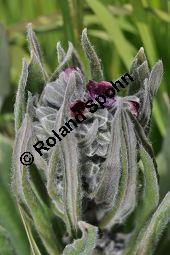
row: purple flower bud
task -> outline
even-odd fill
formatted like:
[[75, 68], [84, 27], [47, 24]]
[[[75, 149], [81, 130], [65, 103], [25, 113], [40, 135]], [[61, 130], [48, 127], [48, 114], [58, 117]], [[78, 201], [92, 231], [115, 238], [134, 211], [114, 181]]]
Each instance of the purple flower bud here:
[[139, 113], [139, 102], [135, 101], [128, 101], [129, 109], [133, 115], [135, 115], [137, 117]]
[[76, 72], [80, 72], [80, 69], [77, 67], [69, 67], [65, 69], [64, 72], [64, 77], [66, 81], [68, 80], [71, 73]]
[[79, 113], [79, 112], [84, 113], [86, 108], [85, 106], [85, 102], [84, 102], [80, 100], [77, 100], [73, 102], [70, 107], [71, 113], [72, 116], [75, 117], [75, 115]]
[[[92, 100], [95, 100], [96, 97], [100, 95], [102, 95], [106, 97], [106, 100], [105, 107], [110, 107], [114, 104], [115, 100], [115, 95], [116, 93], [113, 87], [110, 82], [104, 81], [98, 82], [91, 80], [90, 80], [87, 85], [88, 95]], [[114, 96], [111, 96], [112, 94]], [[109, 94], [110, 96], [108, 96]]]

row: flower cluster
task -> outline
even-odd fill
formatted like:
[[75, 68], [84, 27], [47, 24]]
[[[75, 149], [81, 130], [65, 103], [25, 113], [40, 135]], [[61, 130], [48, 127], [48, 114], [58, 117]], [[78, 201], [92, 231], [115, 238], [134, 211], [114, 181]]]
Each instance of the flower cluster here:
[[[122, 254], [144, 255], [151, 254], [152, 249], [169, 219], [168, 215], [170, 200], [169, 192], [159, 206], [159, 188], [157, 174], [157, 168], [152, 148], [148, 138], [152, 108], [152, 102], [161, 81], [163, 70], [162, 62], [158, 61], [150, 71], [143, 48], [141, 48], [131, 64], [130, 71], [134, 81], [129, 84], [126, 96], [112, 95], [112, 84], [104, 79], [100, 61], [88, 38], [86, 28], [82, 34], [82, 45], [89, 62], [91, 76], [87, 79], [83, 68], [76, 51], [70, 42], [66, 53], [59, 42], [57, 48], [59, 65], [55, 72], [49, 77], [44, 68], [39, 46], [34, 33], [29, 24], [28, 29], [28, 38], [31, 55], [29, 66], [23, 60], [23, 67], [15, 104], [15, 125], [16, 135], [13, 156], [13, 181], [12, 186], [19, 205], [28, 221], [29, 231], [31, 235], [30, 241], [34, 241], [32, 247], [39, 247], [37, 235], [34, 240], [35, 229], [39, 236], [48, 254], [92, 254], [113, 255]], [[65, 139], [59, 140], [51, 150], [44, 150], [42, 158], [33, 146], [36, 142], [48, 140], [52, 130], [56, 132], [60, 129]], [[36, 182], [33, 177], [31, 169], [20, 164], [20, 155], [27, 150], [33, 154], [39, 178]], [[25, 87], [29, 83], [45, 86], [39, 96], [28, 93], [27, 104], [25, 100]], [[81, 112], [86, 115], [86, 119], [72, 131], [74, 123], [69, 122], [70, 118]], [[126, 223], [133, 212], [133, 228], [123, 229], [125, 221]], [[105, 99], [100, 96], [110, 90]], [[115, 226], [122, 226], [121, 233]], [[57, 222], [58, 233], [54, 231]], [[96, 105], [99, 109], [94, 112]], [[94, 104], [97, 97], [98, 104]], [[80, 230], [83, 234], [80, 239]]]

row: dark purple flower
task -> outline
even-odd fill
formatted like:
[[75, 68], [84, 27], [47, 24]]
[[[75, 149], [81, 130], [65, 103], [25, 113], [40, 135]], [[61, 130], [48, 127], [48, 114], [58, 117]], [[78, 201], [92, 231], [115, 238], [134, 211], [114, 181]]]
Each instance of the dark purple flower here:
[[70, 107], [71, 113], [72, 116], [75, 117], [75, 115], [79, 113], [79, 112], [84, 113], [86, 108], [85, 106], [85, 102], [84, 102], [81, 100], [77, 100], [73, 102]]
[[[100, 95], [102, 95], [106, 97], [106, 100], [105, 107], [111, 107], [115, 101], [115, 95], [116, 93], [113, 87], [110, 82], [104, 81], [98, 82], [91, 80], [90, 80], [87, 85], [88, 95], [92, 100], [95, 100], [96, 97]], [[107, 95], [108, 93], [110, 96]], [[111, 97], [111, 95], [112, 95], [114, 96]]]

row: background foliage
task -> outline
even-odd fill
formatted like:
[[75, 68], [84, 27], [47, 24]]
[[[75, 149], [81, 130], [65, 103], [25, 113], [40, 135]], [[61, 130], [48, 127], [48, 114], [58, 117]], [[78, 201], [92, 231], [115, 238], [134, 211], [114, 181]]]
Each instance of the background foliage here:
[[[170, 0], [133, 0], [129, 1], [121, 0], [52, 0], [48, 1], [44, 0], [0, 0], [0, 245], [6, 230], [10, 233], [10, 239], [17, 250], [22, 254], [28, 244], [26, 240], [26, 236], [12, 198], [10, 194], [10, 162], [14, 132], [13, 119], [13, 108], [18, 80], [21, 71], [22, 57], [28, 58], [28, 46], [25, 38], [26, 24], [31, 22], [40, 42], [44, 55], [47, 70], [54, 71], [57, 62], [56, 51], [56, 42], [61, 41], [64, 47], [67, 47], [67, 41], [73, 42], [83, 61], [85, 62], [80, 45], [80, 35], [83, 27], [87, 27], [90, 38], [95, 45], [98, 54], [102, 61], [106, 80], [114, 80], [127, 71], [131, 60], [135, 55], [140, 47], [143, 46], [150, 63], [152, 65], [159, 59], [163, 59], [164, 69], [164, 78], [154, 103], [152, 123], [152, 131], [150, 136], [157, 158], [160, 181], [161, 194], [162, 198], [170, 188], [169, 176], [170, 154], [168, 146], [170, 138], [170, 75], [169, 71], [170, 63]], [[170, 249], [170, 235], [167, 230], [167, 239], [161, 240], [158, 250], [159, 254], [168, 254], [168, 249]], [[33, 92], [38, 92], [43, 89], [37, 86], [28, 88]]]

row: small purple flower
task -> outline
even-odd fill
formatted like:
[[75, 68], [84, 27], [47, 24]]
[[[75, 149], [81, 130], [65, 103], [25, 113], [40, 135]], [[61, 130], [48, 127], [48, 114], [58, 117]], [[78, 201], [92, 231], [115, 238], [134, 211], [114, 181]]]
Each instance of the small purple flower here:
[[79, 112], [84, 113], [86, 109], [85, 105], [85, 101], [84, 103], [83, 101], [79, 99], [80, 100], [77, 100], [70, 105], [71, 114], [74, 118], [75, 116], [75, 115], [79, 113]]
[[[114, 103], [116, 99], [115, 98], [116, 91], [115, 93], [112, 93], [112, 91], [115, 91], [113, 87], [110, 82], [104, 81], [98, 82], [91, 80], [90, 80], [87, 85], [88, 95], [92, 100], [95, 100], [96, 97], [100, 95], [102, 95], [106, 97], [106, 100], [105, 107], [111, 107]], [[113, 97], [108, 97], [106, 92], [107, 92], [108, 89], [108, 94], [113, 94]]]

